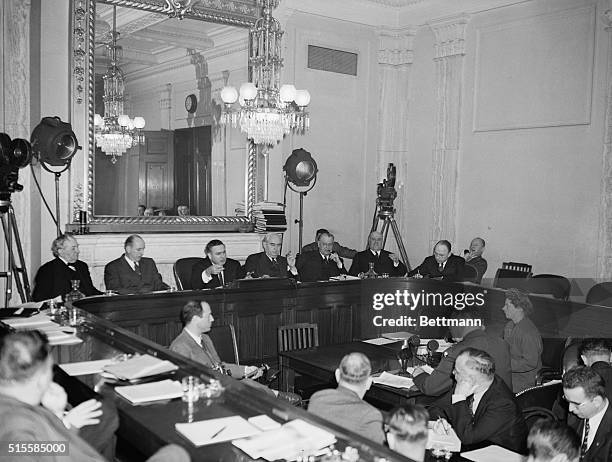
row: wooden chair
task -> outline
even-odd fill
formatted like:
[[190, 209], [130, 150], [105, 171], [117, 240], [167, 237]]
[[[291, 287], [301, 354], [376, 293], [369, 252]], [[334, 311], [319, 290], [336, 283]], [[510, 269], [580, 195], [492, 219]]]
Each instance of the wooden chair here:
[[515, 397], [518, 405], [521, 407], [524, 419], [529, 429], [538, 420], [542, 418], [553, 420], [558, 420], [553, 412], [553, 408], [562, 390], [562, 385], [560, 381], [555, 383], [535, 386], [519, 392]]
[[290, 325], [279, 326], [278, 331], [278, 352], [299, 350], [319, 346], [318, 331], [318, 324], [302, 323]]
[[612, 306], [612, 282], [602, 282], [604, 283], [595, 284], [588, 292], [586, 298], [586, 303], [590, 304], [608, 306]]
[[191, 274], [193, 266], [197, 263], [201, 261], [203, 262], [205, 259], [201, 257], [188, 257], [184, 258], [181, 258], [176, 261], [173, 266], [173, 271], [178, 290], [191, 290]]
[[235, 331], [232, 324], [212, 326], [209, 335], [221, 360], [228, 363], [240, 364]]
[[528, 279], [525, 284], [525, 290], [532, 294], [544, 294], [551, 295], [555, 298], [563, 300], [568, 300], [570, 295], [571, 288], [571, 284], [569, 280], [563, 276], [551, 274], [538, 274]]
[[478, 277], [478, 273], [475, 267], [472, 266], [468, 263], [466, 263], [464, 267], [464, 281], [468, 282], [479, 283]]

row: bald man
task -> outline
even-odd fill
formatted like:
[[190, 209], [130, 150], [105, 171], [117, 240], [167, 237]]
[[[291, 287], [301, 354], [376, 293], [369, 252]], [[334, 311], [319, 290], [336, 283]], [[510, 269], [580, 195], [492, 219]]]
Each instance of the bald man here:
[[335, 372], [336, 380], [339, 386], [335, 389], [327, 389], [319, 391], [313, 394], [309, 402], [308, 411], [380, 444], [385, 441], [381, 411], [364, 401], [363, 397], [372, 384], [370, 360], [363, 353], [350, 353], [344, 357]]
[[356, 254], [349, 271], [350, 275], [356, 276], [369, 270], [369, 264], [374, 262], [374, 270], [380, 276], [387, 274], [392, 277], [400, 277], [406, 274], [406, 266], [399, 259], [397, 255], [383, 249], [383, 234], [377, 230], [370, 233], [368, 240], [368, 249]]
[[479, 237], [475, 237], [471, 242], [469, 250], [464, 252], [464, 257], [467, 265], [472, 266], [476, 270], [477, 276], [474, 282], [481, 283], [482, 279], [488, 268], [488, 262], [482, 257], [485, 247], [485, 240]]
[[105, 266], [104, 273], [105, 286], [107, 290], [112, 290], [120, 294], [138, 294], [170, 289], [168, 285], [164, 283], [153, 259], [144, 257], [145, 243], [143, 239], [137, 235], [131, 235], [126, 240], [124, 244], [125, 253], [117, 259], [112, 261]]
[[429, 256], [424, 259], [423, 263], [408, 273], [408, 277], [440, 279], [450, 282], [462, 282], [464, 278], [464, 274], [465, 260], [461, 257], [452, 254], [450, 241], [442, 240], [436, 243], [433, 250], [433, 255]]
[[296, 259], [289, 252], [285, 258], [280, 254], [282, 246], [282, 236], [278, 233], [269, 233], [264, 236], [262, 242], [263, 252], [249, 255], [246, 261], [244, 269], [247, 275], [255, 278], [268, 277], [278, 277], [283, 278], [292, 277], [296, 277], [298, 273], [296, 266]]

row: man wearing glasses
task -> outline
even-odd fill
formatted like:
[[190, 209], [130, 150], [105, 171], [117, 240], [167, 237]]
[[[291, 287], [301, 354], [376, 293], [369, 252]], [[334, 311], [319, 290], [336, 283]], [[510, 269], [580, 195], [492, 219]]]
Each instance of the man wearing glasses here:
[[564, 396], [569, 405], [569, 411], [576, 415], [580, 420], [574, 425], [581, 442], [580, 449], [580, 462], [605, 462], [612, 461], [612, 410], [607, 399], [603, 378], [589, 367], [582, 366], [571, 369], [564, 374], [562, 382]]

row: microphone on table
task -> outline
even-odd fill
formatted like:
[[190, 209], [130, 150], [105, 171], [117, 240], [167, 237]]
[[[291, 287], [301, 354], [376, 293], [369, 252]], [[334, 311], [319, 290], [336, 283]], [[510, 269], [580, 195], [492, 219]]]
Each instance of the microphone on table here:
[[408, 361], [412, 360], [416, 355], [416, 351], [420, 344], [420, 337], [417, 335], [413, 335], [409, 338], [404, 340], [401, 351], [398, 355], [398, 359], [400, 360], [400, 366], [402, 371], [406, 372], [408, 365]]

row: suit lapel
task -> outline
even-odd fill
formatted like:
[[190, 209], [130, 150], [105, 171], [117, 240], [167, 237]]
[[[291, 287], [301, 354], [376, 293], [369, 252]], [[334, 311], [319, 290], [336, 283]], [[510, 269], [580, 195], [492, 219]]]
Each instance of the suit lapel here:
[[[592, 443], [586, 453], [588, 459], [593, 458], [603, 444], [604, 444], [612, 429], [612, 403], [608, 402], [608, 407], [600, 423]], [[584, 425], [584, 421], [581, 420], [579, 436], [581, 440]]]

